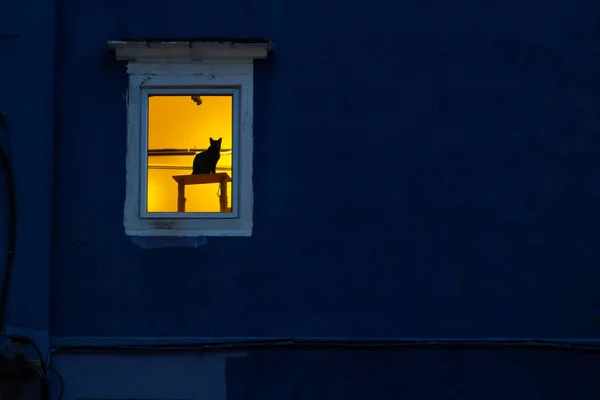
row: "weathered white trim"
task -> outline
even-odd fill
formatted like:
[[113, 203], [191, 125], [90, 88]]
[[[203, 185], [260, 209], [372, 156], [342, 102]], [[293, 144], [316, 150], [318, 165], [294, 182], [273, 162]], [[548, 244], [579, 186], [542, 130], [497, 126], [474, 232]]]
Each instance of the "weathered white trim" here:
[[185, 62], [200, 61], [222, 59], [234, 60], [238, 59], [249, 60], [266, 58], [268, 53], [272, 48], [272, 44], [268, 43], [248, 43], [222, 42], [188, 41], [170, 41], [158, 42], [136, 41], [110, 41], [108, 44], [109, 48], [114, 50], [118, 60], [126, 61], [149, 62], [157, 61], [180, 62]]
[[[252, 232], [253, 219], [252, 159], [253, 147], [253, 62], [230, 64], [204, 63], [200, 62], [180, 64], [146, 63], [130, 62], [128, 66], [129, 80], [128, 105], [126, 173], [126, 195], [124, 211], [124, 225], [126, 234], [132, 236], [250, 236]], [[142, 214], [141, 194], [146, 158], [143, 152], [145, 148], [142, 131], [145, 112], [144, 91], [148, 89], [174, 88], [185, 89], [194, 89], [201, 93], [203, 88], [235, 88], [239, 95], [239, 101], [236, 105], [239, 123], [237, 139], [237, 179], [232, 182], [232, 197], [232, 206], [237, 208], [237, 218], [210, 218], [210, 215], [200, 216], [196, 213], [175, 218], [147, 218]]]

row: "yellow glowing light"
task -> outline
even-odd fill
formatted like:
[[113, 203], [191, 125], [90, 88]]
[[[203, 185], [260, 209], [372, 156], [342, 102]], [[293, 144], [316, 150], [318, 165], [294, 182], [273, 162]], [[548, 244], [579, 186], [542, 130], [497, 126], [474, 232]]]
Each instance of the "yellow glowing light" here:
[[[201, 95], [202, 103], [198, 106], [188, 94], [184, 96], [150, 96], [148, 103], [148, 149], [206, 149], [209, 145], [209, 138], [217, 139], [222, 138], [221, 149], [232, 149], [232, 117], [233, 107], [232, 96], [210, 95]], [[191, 174], [194, 156], [183, 155], [179, 156], [149, 156], [147, 206], [147, 212], [177, 212], [177, 184], [171, 176]], [[219, 212], [218, 183], [186, 186], [186, 212]], [[217, 167], [217, 172], [226, 172], [232, 177], [232, 152], [222, 152]], [[231, 206], [231, 184], [228, 184], [228, 198]]]

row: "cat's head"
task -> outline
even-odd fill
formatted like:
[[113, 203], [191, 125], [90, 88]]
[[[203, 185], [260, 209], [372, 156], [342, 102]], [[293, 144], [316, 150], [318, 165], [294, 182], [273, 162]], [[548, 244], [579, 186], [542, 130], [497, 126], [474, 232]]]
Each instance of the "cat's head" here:
[[219, 149], [220, 149], [222, 140], [222, 138], [217, 139], [215, 140], [212, 138], [210, 138], [210, 145], [211, 147], [215, 147]]

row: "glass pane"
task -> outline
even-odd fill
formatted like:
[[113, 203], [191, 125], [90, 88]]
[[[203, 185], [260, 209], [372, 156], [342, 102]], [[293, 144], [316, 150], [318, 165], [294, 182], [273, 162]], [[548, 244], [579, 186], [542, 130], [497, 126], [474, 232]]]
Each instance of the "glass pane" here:
[[233, 95], [192, 95], [148, 96], [148, 151], [147, 212], [231, 212], [232, 186], [232, 177]]

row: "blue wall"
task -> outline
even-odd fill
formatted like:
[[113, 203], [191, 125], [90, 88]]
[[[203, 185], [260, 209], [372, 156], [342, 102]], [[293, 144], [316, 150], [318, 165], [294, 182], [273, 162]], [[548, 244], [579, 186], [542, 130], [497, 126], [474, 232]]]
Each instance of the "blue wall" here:
[[395, 400], [400, 399], [491, 400], [518, 399], [538, 400], [557, 399], [572, 399], [591, 400], [600, 397], [600, 387], [596, 378], [599, 362], [597, 355], [564, 353], [493, 351], [389, 351], [331, 351], [327, 352], [311, 351], [296, 352], [292, 351], [254, 352], [245, 358], [232, 359], [227, 363], [228, 400], [261, 399], [319, 400], [332, 399], [362, 399]]
[[[600, 193], [599, 78], [600, 3], [580, 0], [561, 4], [542, 2], [408, 2], [237, 1], [203, 2], [188, 0], [159, 1], [35, 0], [6, 5], [0, 14], [0, 111], [9, 114], [19, 207], [19, 237], [9, 312], [9, 329], [30, 335], [47, 351], [49, 336], [84, 343], [91, 337], [208, 337], [439, 337], [456, 338], [493, 337], [598, 338], [600, 261], [597, 249]], [[125, 236], [122, 223], [125, 163], [125, 65], [116, 62], [106, 49], [107, 40], [130, 37], [265, 36], [278, 44], [274, 56], [256, 63], [255, 114], [255, 229], [252, 238], [210, 238], [202, 248], [141, 250]], [[376, 398], [470, 398], [505, 398], [517, 392], [529, 399], [598, 398], [600, 387], [591, 373], [598, 363], [586, 355], [522, 352], [336, 352], [256, 351], [225, 363], [223, 354], [207, 364], [206, 370], [226, 374], [217, 389], [232, 399], [249, 398], [248, 392], [263, 398], [340, 398], [375, 391]], [[98, 364], [87, 356], [64, 357], [57, 367], [74, 382], [83, 382], [77, 374], [85, 363], [114, 376], [113, 357]], [[64, 398], [86, 397], [73, 391]], [[376, 190], [387, 187], [384, 198]]]
[[[54, 3], [45, 1], [33, 0], [26, 3], [5, 2], [0, 14], [0, 112], [7, 114], [7, 123], [10, 129], [10, 139], [0, 126], [0, 143], [5, 149], [12, 148], [10, 155], [16, 181], [17, 211], [17, 246], [7, 317], [7, 331], [11, 333], [16, 331], [31, 337], [43, 348], [47, 348], [50, 322], [50, 299], [51, 239], [53, 216], [53, 181], [52, 176], [54, 152], [54, 40], [55, 24]], [[0, 252], [2, 269], [0, 280], [4, 278], [4, 258], [6, 253], [7, 201], [4, 171], [0, 171]]]
[[[58, 12], [55, 168], [55, 210], [52, 297], [52, 335], [57, 336], [152, 336], [537, 337], [598, 337], [600, 258], [596, 250], [600, 223], [599, 136], [600, 57], [596, 49], [600, 30], [597, 2], [577, 1], [562, 6], [538, 2], [503, 1], [480, 6], [472, 2], [378, 2], [352, 6], [339, 2], [218, 2], [172, 1], [169, 8], [159, 2], [64, 0]], [[252, 238], [210, 238], [203, 248], [141, 250], [124, 235], [122, 222], [125, 163], [125, 68], [107, 54], [106, 41], [124, 37], [265, 36], [277, 43], [276, 55], [256, 64], [255, 135], [255, 229]], [[20, 201], [32, 206], [38, 201], [27, 196]], [[382, 198], [379, 187], [390, 188]], [[17, 149], [24, 158], [25, 144]]]
[[201, 356], [178, 354], [153, 356], [149, 355], [117, 355], [73, 356], [69, 366], [69, 356], [56, 356], [55, 365], [62, 372], [68, 384], [65, 388], [65, 400], [86, 398], [103, 399], [149, 398], [156, 399], [217, 399], [238, 400], [255, 399], [278, 400], [372, 399], [383, 400], [412, 399], [475, 400], [488, 399], [492, 400], [519, 399], [535, 400], [562, 399], [593, 400], [600, 396], [597, 374], [600, 360], [596, 354], [569, 353], [563, 352], [461, 350], [429, 351], [385, 350], [292, 351], [288, 350], [251, 351], [246, 354], [205, 353]]

